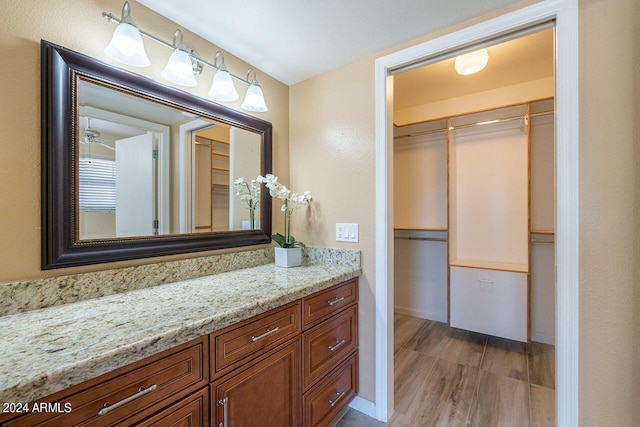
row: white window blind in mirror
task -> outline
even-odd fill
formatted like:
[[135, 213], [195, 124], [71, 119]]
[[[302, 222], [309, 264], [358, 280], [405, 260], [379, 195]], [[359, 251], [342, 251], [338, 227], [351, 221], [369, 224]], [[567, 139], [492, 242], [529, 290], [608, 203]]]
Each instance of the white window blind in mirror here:
[[114, 160], [89, 157], [81, 157], [79, 160], [79, 209], [82, 211], [115, 211], [116, 205], [115, 183], [116, 169]]

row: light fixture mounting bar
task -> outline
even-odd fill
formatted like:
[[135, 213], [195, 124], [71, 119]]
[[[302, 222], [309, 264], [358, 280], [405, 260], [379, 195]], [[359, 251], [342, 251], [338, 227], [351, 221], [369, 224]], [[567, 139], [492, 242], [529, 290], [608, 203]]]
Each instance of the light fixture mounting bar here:
[[[165, 41], [143, 30], [138, 27], [140, 34], [166, 47], [171, 49], [175, 49], [175, 46], [171, 43]], [[218, 71], [219, 67], [207, 61], [202, 59], [200, 56], [196, 56], [191, 53], [196, 51], [190, 51], [189, 54], [190, 58], [200, 63]], [[113, 23], [119, 24], [123, 21], [121, 19], [110, 13], [102, 12], [102, 16], [106, 19]], [[250, 86], [251, 85], [251, 81], [245, 79], [230, 73], [228, 74], [233, 78]]]

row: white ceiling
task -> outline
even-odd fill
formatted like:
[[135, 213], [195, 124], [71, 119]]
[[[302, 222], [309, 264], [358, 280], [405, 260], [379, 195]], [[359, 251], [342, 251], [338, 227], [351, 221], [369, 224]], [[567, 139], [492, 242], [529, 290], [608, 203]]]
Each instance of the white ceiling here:
[[394, 110], [404, 109], [470, 94], [554, 76], [554, 43], [553, 28], [545, 30], [488, 47], [489, 61], [485, 69], [475, 74], [462, 76], [456, 73], [454, 67], [455, 57], [446, 60], [394, 75]]
[[327, 0], [322, 1], [300, 0], [245, 0], [241, 1], [197, 0], [168, 1], [164, 0], [136, 0], [140, 3], [206, 39], [215, 45], [288, 85], [296, 83], [436, 31], [507, 6], [521, 0]]

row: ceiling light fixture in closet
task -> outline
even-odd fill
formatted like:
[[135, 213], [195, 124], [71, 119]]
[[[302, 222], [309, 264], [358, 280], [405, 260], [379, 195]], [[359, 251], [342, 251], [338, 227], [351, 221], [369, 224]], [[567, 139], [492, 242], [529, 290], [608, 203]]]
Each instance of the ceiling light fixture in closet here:
[[458, 56], [455, 58], [455, 68], [457, 73], [461, 75], [468, 75], [476, 73], [482, 70], [487, 65], [489, 57], [487, 49], [482, 49]]
[[[232, 78], [242, 82], [249, 86], [243, 103], [240, 108], [253, 112], [264, 112], [268, 110], [264, 99], [264, 95], [258, 83], [255, 70], [251, 69], [247, 72], [247, 79], [242, 78], [230, 73], [224, 62], [224, 56], [221, 51], [216, 52], [213, 64], [201, 58], [198, 52], [185, 46], [181, 29], [174, 32], [173, 43], [169, 43], [155, 36], [140, 29], [136, 24], [131, 15], [131, 5], [128, 0], [123, 4], [121, 19], [112, 14], [103, 11], [102, 15], [111, 22], [118, 24], [111, 41], [105, 49], [105, 53], [112, 59], [132, 66], [143, 67], [151, 65], [144, 49], [141, 36], [149, 38], [173, 50], [166, 66], [161, 73], [162, 77], [173, 83], [184, 86], [192, 87], [198, 85], [195, 77], [201, 73], [204, 65], [216, 70], [211, 88], [208, 94], [213, 100], [225, 102], [235, 101], [239, 96], [234, 87]], [[222, 56], [221, 65], [217, 64], [218, 55]], [[249, 80], [250, 71], [254, 71], [253, 80]]]

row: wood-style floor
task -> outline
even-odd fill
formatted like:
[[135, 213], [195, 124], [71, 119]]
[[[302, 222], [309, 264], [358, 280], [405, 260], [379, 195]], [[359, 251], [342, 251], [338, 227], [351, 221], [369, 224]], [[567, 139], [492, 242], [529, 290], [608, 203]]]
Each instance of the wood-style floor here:
[[348, 410], [335, 427], [426, 426], [473, 426], [494, 427], [503, 426], [534, 427], [555, 425], [555, 346], [537, 343], [527, 344], [453, 328], [443, 323], [395, 314], [395, 412], [389, 423], [382, 423], [352, 409]]

